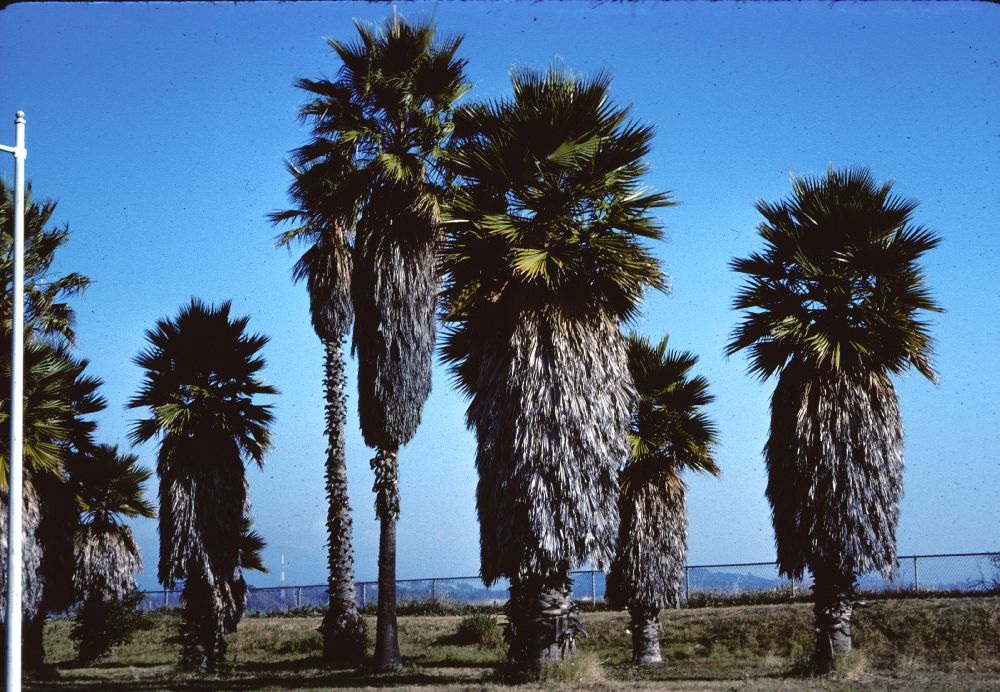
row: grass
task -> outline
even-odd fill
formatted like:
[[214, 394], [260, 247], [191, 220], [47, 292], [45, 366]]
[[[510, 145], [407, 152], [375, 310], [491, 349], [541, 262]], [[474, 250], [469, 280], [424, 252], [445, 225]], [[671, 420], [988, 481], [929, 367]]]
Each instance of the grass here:
[[[997, 689], [1000, 685], [1000, 597], [879, 601], [855, 612], [855, 653], [828, 677], [804, 679], [812, 638], [811, 604], [754, 605], [665, 611], [662, 616], [664, 664], [652, 668], [631, 665], [626, 614], [607, 610], [582, 614], [589, 636], [570, 665], [544, 670], [539, 680], [519, 689], [802, 689]], [[229, 661], [224, 671], [208, 677], [176, 671], [180, 648], [176, 638], [179, 616], [167, 611], [154, 615], [154, 627], [129, 644], [115, 648], [106, 660], [89, 668], [75, 667], [67, 620], [47, 624], [48, 671], [30, 686], [35, 689], [143, 690], [167, 688], [218, 690], [312, 688], [395, 689], [436, 688], [488, 690], [502, 688], [506, 667], [496, 616], [487, 614], [403, 616], [399, 619], [401, 647], [406, 667], [392, 674], [324, 666], [320, 658], [319, 617], [246, 618], [229, 640]], [[370, 638], [374, 636], [374, 620], [369, 621]]]

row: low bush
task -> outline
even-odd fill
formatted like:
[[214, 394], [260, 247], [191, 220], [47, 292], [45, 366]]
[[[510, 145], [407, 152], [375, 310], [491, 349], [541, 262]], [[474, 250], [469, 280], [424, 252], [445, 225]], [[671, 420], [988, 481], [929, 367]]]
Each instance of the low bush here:
[[129, 642], [136, 633], [153, 628], [152, 620], [138, 609], [145, 595], [138, 591], [133, 591], [122, 599], [106, 602], [93, 600], [85, 601], [75, 610], [70, 636], [78, 651], [78, 660], [83, 663], [92, 663], [107, 655], [113, 647]]
[[499, 647], [503, 645], [502, 631], [498, 620], [494, 615], [486, 613], [474, 613], [463, 617], [459, 623], [455, 637], [455, 643], [476, 645], [485, 648]]

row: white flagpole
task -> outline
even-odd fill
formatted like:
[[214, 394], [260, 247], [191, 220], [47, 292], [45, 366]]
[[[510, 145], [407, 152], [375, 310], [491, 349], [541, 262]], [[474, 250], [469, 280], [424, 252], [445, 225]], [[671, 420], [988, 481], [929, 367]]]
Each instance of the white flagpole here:
[[13, 148], [0, 145], [0, 150], [10, 152], [15, 157], [14, 233], [13, 242], [14, 270], [11, 367], [10, 440], [8, 499], [8, 528], [6, 630], [7, 641], [6, 664], [6, 691], [19, 692], [21, 688], [22, 552], [22, 516], [23, 484], [22, 461], [23, 392], [24, 224], [25, 201], [24, 196], [24, 163], [27, 153], [25, 146], [25, 117], [21, 110], [15, 115], [15, 144]]

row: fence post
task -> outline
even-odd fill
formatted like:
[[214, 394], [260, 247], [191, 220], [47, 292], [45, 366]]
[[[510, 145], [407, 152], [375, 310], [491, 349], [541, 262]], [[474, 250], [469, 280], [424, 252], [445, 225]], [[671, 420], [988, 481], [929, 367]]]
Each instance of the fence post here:
[[436, 601], [436, 581], [435, 579], [431, 579], [431, 599], [432, 601]]
[[592, 605], [596, 606], [596, 571], [592, 569], [590, 574], [591, 578], [592, 598]]
[[362, 581], [361, 587], [362, 585], [362, 608], [366, 607], [367, 603], [367, 584]]
[[300, 608], [301, 606], [301, 587], [297, 587], [296, 590], [296, 608]]
[[169, 592], [165, 587], [164, 592], [164, 608], [167, 608], [169, 605]]
[[690, 590], [689, 567], [687, 566], [684, 567], [685, 583], [685, 601], [688, 602], [690, 595]]
[[914, 591], [919, 590], [918, 573], [917, 568], [917, 557], [915, 556], [912, 558], [913, 562], [913, 573]]

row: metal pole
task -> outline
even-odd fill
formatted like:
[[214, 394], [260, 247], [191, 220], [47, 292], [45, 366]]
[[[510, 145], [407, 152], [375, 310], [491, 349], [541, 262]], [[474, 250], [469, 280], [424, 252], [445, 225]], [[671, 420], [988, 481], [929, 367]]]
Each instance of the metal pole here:
[[685, 601], [687, 602], [690, 596], [689, 592], [690, 590], [689, 567], [685, 566], [684, 570], [685, 580]]
[[6, 628], [7, 639], [6, 688], [9, 692], [18, 692], [21, 688], [22, 549], [22, 512], [23, 490], [22, 454], [23, 398], [23, 334], [24, 228], [24, 163], [27, 152], [25, 146], [25, 117], [21, 110], [15, 115], [15, 145], [13, 149], [3, 147], [15, 157], [14, 224], [13, 251], [14, 263], [10, 419], [11, 423], [10, 440], [8, 499], [8, 554]]
[[432, 578], [431, 583], [431, 599], [432, 601], [436, 601], [436, 580]]
[[591, 575], [592, 597], [592, 605], [596, 606], [596, 572], [593, 570], [591, 570]]
[[362, 608], [366, 607], [367, 603], [367, 584], [362, 582]]
[[919, 588], [918, 576], [917, 567], [917, 558], [915, 555], [913, 558], [913, 575], [914, 591], [917, 591]]

